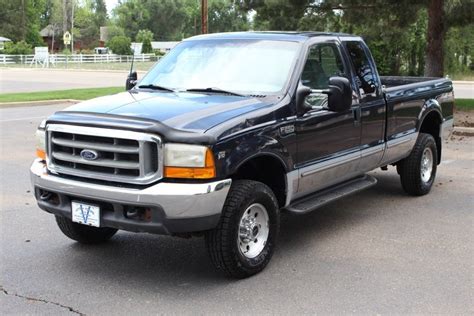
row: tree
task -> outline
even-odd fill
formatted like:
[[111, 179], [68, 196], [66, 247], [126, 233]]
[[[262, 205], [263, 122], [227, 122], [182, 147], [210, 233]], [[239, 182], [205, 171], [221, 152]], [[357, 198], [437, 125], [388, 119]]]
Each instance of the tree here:
[[45, 0], [38, 0], [34, 1], [28, 0], [0, 0], [0, 34], [11, 39], [13, 42], [25, 41], [35, 46], [43, 45], [43, 42], [39, 34], [41, 23], [40, 17], [45, 5]]
[[314, 1], [306, 0], [249, 0], [240, 2], [241, 8], [250, 11], [255, 11], [256, 13], [254, 20], [254, 29], [259, 30], [297, 30], [300, 20], [304, 15], [308, 6]]
[[121, 3], [115, 8], [113, 12], [115, 19], [114, 21], [117, 26], [124, 30], [126, 35], [131, 38], [135, 38], [139, 30], [145, 28], [146, 23], [149, 19], [149, 11], [145, 7], [143, 1], [135, 0], [130, 0], [125, 2]]
[[426, 66], [425, 75], [428, 76], [442, 77], [444, 74], [444, 50], [445, 52], [444, 42], [446, 34], [450, 27], [472, 25], [474, 22], [474, 2], [471, 0], [451, 0], [446, 2], [443, 0], [431, 0], [428, 7], [428, 24], [427, 37], [426, 60]]
[[428, 9], [428, 24], [427, 37], [426, 60], [425, 76], [442, 77], [444, 74], [444, 64], [443, 47], [445, 31], [444, 6], [444, 0], [431, 0]]
[[145, 27], [146, 28], [152, 31], [156, 39], [161, 40], [181, 40], [183, 37], [183, 28], [186, 17], [184, 9], [184, 0], [152, 0], [147, 2], [147, 9], [150, 10], [150, 17]]
[[230, 1], [222, 0], [214, 0], [209, 2], [208, 9], [208, 28], [210, 33], [219, 32], [244, 31], [249, 29], [249, 23], [247, 18], [247, 14], [237, 6]]
[[141, 42], [142, 44], [142, 54], [146, 54], [153, 53], [153, 47], [151, 46], [151, 42], [153, 39], [153, 33], [149, 30], [144, 29], [146, 30], [142, 30], [138, 31], [137, 36], [134, 41]]
[[135, 39], [137, 43], [138, 42], [143, 42], [146, 40], [152, 41], [153, 39], [153, 34], [150, 30], [146, 29], [141, 29], [143, 30], [139, 30]]
[[131, 45], [131, 41], [129, 37], [123, 36], [115, 36], [108, 42], [106, 46], [114, 53], [120, 55], [131, 55], [132, 53]]

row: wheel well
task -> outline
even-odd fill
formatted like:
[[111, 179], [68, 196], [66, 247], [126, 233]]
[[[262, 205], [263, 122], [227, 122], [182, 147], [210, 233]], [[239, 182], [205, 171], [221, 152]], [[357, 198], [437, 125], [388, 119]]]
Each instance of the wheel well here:
[[286, 202], [286, 172], [283, 163], [276, 158], [269, 156], [261, 156], [250, 159], [240, 166], [232, 176], [232, 180], [241, 179], [252, 180], [261, 182], [267, 185], [272, 190], [276, 197], [280, 207], [284, 206]]
[[433, 111], [427, 115], [424, 119], [420, 128], [420, 133], [426, 133], [432, 135], [436, 142], [437, 148], [437, 161], [439, 165], [441, 161], [441, 156], [442, 144], [440, 134], [440, 129], [442, 121], [441, 120], [440, 115], [436, 112]]

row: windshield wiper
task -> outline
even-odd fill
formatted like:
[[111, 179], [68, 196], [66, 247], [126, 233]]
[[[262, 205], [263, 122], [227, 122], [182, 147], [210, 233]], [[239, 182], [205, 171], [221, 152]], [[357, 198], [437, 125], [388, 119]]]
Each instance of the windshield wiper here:
[[246, 96], [235, 92], [225, 90], [215, 87], [210, 87], [208, 88], [193, 88], [187, 89], [184, 91], [191, 92], [206, 92], [217, 93], [226, 94], [230, 95], [237, 96], [245, 97]]
[[155, 90], [159, 90], [173, 92], [177, 92], [174, 89], [166, 87], [153, 84], [148, 84], [144, 85], [141, 85], [137, 87], [140, 88], [146, 88]]

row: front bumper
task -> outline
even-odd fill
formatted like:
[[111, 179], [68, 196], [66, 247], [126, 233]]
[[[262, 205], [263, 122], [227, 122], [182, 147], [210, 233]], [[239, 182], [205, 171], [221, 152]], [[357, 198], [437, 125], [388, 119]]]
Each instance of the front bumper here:
[[[206, 183], [176, 183], [162, 182], [143, 189], [125, 188], [85, 182], [60, 177], [48, 173], [45, 164], [38, 159], [33, 162], [30, 171], [31, 181], [39, 207], [48, 212], [61, 216], [71, 218], [71, 201], [76, 200], [101, 205], [101, 226], [137, 232], [147, 232], [161, 234], [168, 234], [203, 231], [214, 228], [217, 224], [231, 184], [230, 179]], [[144, 216], [130, 216], [128, 215], [142, 212]]]

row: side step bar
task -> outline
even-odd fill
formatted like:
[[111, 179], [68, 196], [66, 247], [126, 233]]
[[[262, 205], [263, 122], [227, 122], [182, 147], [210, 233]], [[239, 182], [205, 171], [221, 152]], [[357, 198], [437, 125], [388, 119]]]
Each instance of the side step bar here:
[[286, 210], [295, 213], [303, 214], [317, 209], [327, 204], [370, 187], [377, 183], [377, 179], [369, 175], [364, 175], [364, 176], [350, 180], [336, 186], [332, 187], [295, 201], [290, 205], [286, 207]]

